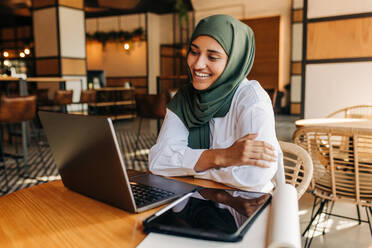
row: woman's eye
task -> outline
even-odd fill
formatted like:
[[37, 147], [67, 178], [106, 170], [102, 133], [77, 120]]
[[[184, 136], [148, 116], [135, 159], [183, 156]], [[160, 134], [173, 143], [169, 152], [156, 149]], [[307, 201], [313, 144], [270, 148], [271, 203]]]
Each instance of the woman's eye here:
[[219, 59], [219, 58], [212, 56], [208, 56], [208, 57], [211, 61], [215, 61]]
[[197, 55], [198, 53], [196, 51], [190, 50], [190, 53], [193, 55]]

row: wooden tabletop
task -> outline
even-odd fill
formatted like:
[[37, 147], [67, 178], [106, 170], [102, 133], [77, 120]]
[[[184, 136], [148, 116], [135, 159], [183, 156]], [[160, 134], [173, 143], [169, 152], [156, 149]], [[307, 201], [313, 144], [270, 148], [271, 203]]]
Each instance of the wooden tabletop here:
[[297, 128], [301, 127], [312, 126], [320, 127], [325, 128], [353, 128], [371, 130], [372, 128], [372, 120], [366, 119], [341, 118], [318, 118], [316, 119], [305, 119], [297, 120], [295, 123]]
[[[71, 78], [53, 77], [29, 77], [24, 80], [27, 82], [62, 82], [71, 81], [80, 82], [81, 80], [81, 78]], [[0, 77], [0, 82], [3, 81], [19, 81], [20, 79], [16, 77]]]
[[13, 77], [7, 76], [9, 77], [4, 77], [0, 76], [0, 82], [5, 81], [19, 81], [19, 78]]
[[81, 78], [71, 78], [53, 77], [30, 77], [25, 79], [27, 80], [25, 81], [30, 82], [60, 82], [73, 81], [80, 82], [81, 80]]
[[[97, 201], [69, 190], [63, 186], [62, 182], [59, 180], [24, 189], [7, 195], [0, 198], [0, 248], [15, 247], [27, 247], [27, 248], [38, 247], [135, 247], [144, 239], [146, 235], [143, 231], [142, 221], [153, 213], [161, 208], [161, 207], [138, 214], [130, 213]], [[220, 184], [205, 180], [184, 177], [176, 179], [183, 181], [207, 187], [211, 187], [228, 188]]]

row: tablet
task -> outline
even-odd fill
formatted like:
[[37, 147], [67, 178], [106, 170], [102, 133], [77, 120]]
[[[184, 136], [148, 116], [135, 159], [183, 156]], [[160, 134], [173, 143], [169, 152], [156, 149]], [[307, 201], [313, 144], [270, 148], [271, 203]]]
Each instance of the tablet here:
[[196, 191], [189, 193], [156, 213], [143, 221], [145, 232], [156, 232], [190, 237], [202, 239], [232, 242], [240, 241], [251, 226], [256, 218], [271, 201], [271, 194], [236, 190], [217, 189], [207, 188], [201, 188]]

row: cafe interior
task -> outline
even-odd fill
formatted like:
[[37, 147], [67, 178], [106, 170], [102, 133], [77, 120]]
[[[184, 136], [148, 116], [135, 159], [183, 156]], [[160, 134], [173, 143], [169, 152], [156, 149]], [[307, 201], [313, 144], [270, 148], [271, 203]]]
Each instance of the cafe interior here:
[[[372, 2], [368, 0], [268, 0], [262, 1], [244, 0], [0, 0], [0, 122], [1, 126], [0, 191], [0, 247], [137, 247], [146, 237], [141, 228], [141, 221], [150, 214], [141, 214], [136, 219], [123, 210], [100, 208], [94, 211], [96, 202], [76, 210], [83, 199], [63, 188], [60, 173], [37, 111], [59, 112], [67, 114], [111, 118], [126, 169], [148, 172], [148, 151], [156, 142], [166, 111], [166, 105], [182, 85], [189, 83], [186, 64], [187, 47], [194, 28], [201, 19], [214, 14], [231, 15], [251, 27], [255, 34], [256, 50], [254, 64], [248, 76], [248, 80], [257, 80], [269, 95], [275, 116], [276, 134], [283, 152], [285, 181], [295, 187], [297, 193], [300, 247], [372, 247]], [[67, 204], [63, 212], [52, 212], [59, 200]], [[125, 227], [117, 223], [124, 217], [130, 219]], [[27, 235], [20, 229], [27, 225], [37, 228], [28, 230]], [[204, 247], [191, 242], [189, 247]], [[74, 214], [86, 214], [79, 219]], [[269, 247], [262, 242], [258, 247]], [[93, 235], [95, 239], [84, 237]]]

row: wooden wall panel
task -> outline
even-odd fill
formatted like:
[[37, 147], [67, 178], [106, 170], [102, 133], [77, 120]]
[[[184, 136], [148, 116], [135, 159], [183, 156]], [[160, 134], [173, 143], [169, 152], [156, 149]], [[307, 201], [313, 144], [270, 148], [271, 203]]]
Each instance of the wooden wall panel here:
[[302, 66], [301, 62], [292, 62], [291, 67], [291, 74], [294, 75], [301, 75], [302, 71]]
[[292, 22], [302, 22], [303, 20], [303, 10], [301, 9], [297, 9], [299, 10], [293, 10], [292, 15]]
[[301, 114], [301, 103], [291, 103], [290, 106], [290, 113], [293, 114]]
[[78, 75], [76, 76], [82, 75], [86, 75], [86, 60], [84, 59], [77, 59], [63, 58], [61, 59], [62, 67], [62, 75]]
[[13, 28], [2, 28], [1, 31], [1, 39], [4, 40], [10, 40], [15, 39], [15, 31], [14, 33], [15, 29]]
[[273, 59], [272, 60], [268, 59], [267, 60], [260, 58], [262, 59], [255, 59], [254, 64], [250, 73], [249, 73], [247, 78], [250, 80], [256, 80], [260, 83], [263, 88], [268, 89], [277, 89], [278, 87], [278, 74], [279, 72], [278, 61]]
[[358, 18], [343, 20], [339, 20], [323, 22], [310, 23], [308, 24], [307, 55], [307, 60], [328, 59], [349, 58], [368, 57], [372, 57], [372, 17], [365, 18]]
[[39, 76], [47, 75], [50, 76], [58, 76], [60, 75], [59, 66], [59, 60], [57, 59], [36, 59], [36, 75]]
[[259, 81], [263, 88], [279, 88], [279, 39], [280, 19], [279, 15], [275, 17], [259, 18], [243, 20], [242, 21], [251, 27], [255, 34], [256, 49], [255, 60], [251, 71], [248, 76], [249, 79], [253, 79]]
[[56, 5], [56, 1], [54, 0], [33, 0], [32, 3], [32, 7], [35, 9], [41, 8], [49, 6], [54, 6]]
[[66, 6], [74, 8], [83, 9], [83, 0], [60, 0], [58, 1], [60, 5]]
[[21, 27], [17, 27], [17, 38], [28, 38], [32, 37], [31, 32], [31, 26], [19, 26]]

